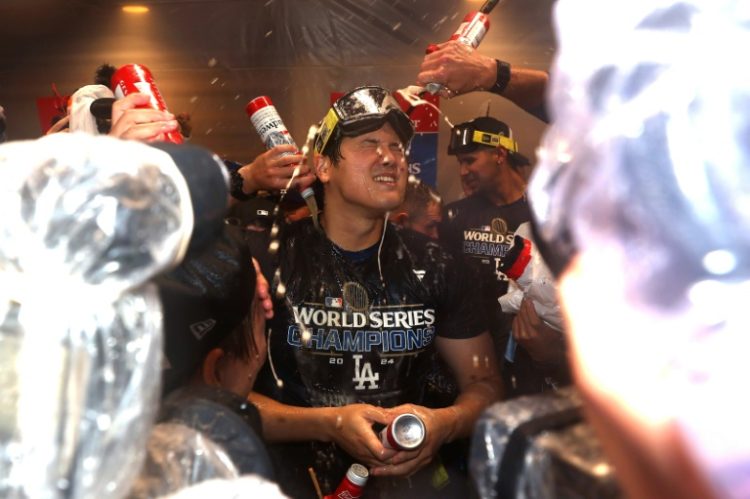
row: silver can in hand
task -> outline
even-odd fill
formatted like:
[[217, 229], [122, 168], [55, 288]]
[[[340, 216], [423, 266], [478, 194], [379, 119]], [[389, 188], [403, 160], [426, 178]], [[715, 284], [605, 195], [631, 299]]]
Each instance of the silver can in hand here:
[[386, 448], [398, 450], [413, 450], [417, 448], [424, 442], [426, 435], [426, 431], [424, 423], [417, 415], [410, 413], [405, 413], [398, 416], [385, 428], [380, 433], [381, 442]]

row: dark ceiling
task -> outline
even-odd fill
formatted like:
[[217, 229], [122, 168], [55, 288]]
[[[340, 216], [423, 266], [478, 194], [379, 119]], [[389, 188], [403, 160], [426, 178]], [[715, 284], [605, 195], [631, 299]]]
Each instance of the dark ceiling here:
[[[224, 155], [246, 161], [262, 150], [243, 112], [246, 101], [260, 94], [271, 95], [293, 134], [299, 136], [325, 112], [329, 93], [365, 83], [380, 83], [395, 89], [413, 83], [427, 44], [448, 39], [466, 13], [482, 5], [478, 0], [151, 0], [136, 2], [150, 7], [150, 13], [140, 16], [122, 14], [120, 0], [0, 0], [0, 104], [7, 109], [10, 138], [33, 138], [41, 133], [35, 102], [38, 97], [51, 96], [51, 85], [54, 81], [62, 94], [70, 94], [80, 86], [92, 83], [94, 69], [104, 61], [117, 66], [135, 61], [150, 67], [171, 111], [192, 113], [196, 140]], [[554, 53], [554, 38], [550, 20], [553, 0], [505, 0], [491, 14], [492, 27], [479, 50], [515, 63], [547, 70]], [[530, 154], [543, 128], [501, 102], [493, 101], [493, 108], [510, 115], [511, 122], [530, 137], [521, 147]], [[473, 117], [489, 98], [484, 94], [446, 102], [441, 106], [454, 120]]]

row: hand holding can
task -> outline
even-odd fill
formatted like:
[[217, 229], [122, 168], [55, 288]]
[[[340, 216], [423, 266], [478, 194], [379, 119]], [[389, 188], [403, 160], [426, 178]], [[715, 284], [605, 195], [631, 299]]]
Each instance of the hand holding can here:
[[426, 437], [426, 429], [424, 423], [420, 417], [412, 413], [405, 413], [398, 416], [386, 427], [380, 432], [380, 436], [383, 446], [389, 449], [410, 451], [416, 449], [422, 445]]
[[[152, 74], [148, 68], [139, 64], [128, 64], [118, 69], [112, 77], [111, 83], [115, 96], [120, 99], [133, 93], [141, 93], [149, 96], [148, 102], [137, 107], [148, 109], [149, 108], [159, 111], [169, 112], [164, 100], [154, 81]], [[164, 140], [178, 144], [184, 143], [179, 130], [175, 130], [163, 133]]]
[[[459, 27], [450, 38], [449, 41], [456, 41], [471, 48], [476, 49], [479, 45], [490, 27], [489, 17], [481, 11], [467, 13]], [[439, 83], [434, 82], [426, 84], [425, 89], [432, 94], [438, 94], [444, 87]], [[437, 45], [431, 43], [426, 50], [427, 55], [438, 49]]]
[[[266, 96], [259, 96], [249, 102], [246, 107], [246, 111], [252, 123], [268, 151], [276, 146], [286, 144], [294, 146], [295, 150], [280, 155], [298, 154], [298, 148], [295, 142], [277, 111], [270, 98]], [[303, 190], [302, 194], [305, 199], [314, 198], [314, 191], [309, 187]]]

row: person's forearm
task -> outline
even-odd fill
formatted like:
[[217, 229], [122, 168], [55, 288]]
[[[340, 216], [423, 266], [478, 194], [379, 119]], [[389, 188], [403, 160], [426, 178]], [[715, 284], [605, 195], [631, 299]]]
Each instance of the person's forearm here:
[[335, 424], [336, 417], [331, 408], [318, 408], [300, 407], [283, 404], [261, 394], [253, 392], [247, 397], [257, 408], [261, 416], [264, 438], [270, 442], [307, 441], [311, 440], [326, 441], [331, 441], [330, 430]]
[[545, 97], [548, 84], [549, 76], [546, 72], [537, 70], [511, 67], [510, 78], [507, 85], [501, 95], [510, 100], [523, 109], [537, 117], [545, 122], [549, 121], [547, 115]]
[[471, 435], [476, 421], [487, 406], [501, 399], [501, 378], [473, 382], [463, 390], [452, 406], [434, 410], [443, 419], [450, 430], [446, 442], [466, 437]]
[[[505, 98], [546, 123], [549, 123], [545, 98], [549, 80], [549, 75], [544, 71], [517, 67], [504, 63], [496, 62], [492, 58], [492, 65], [488, 62], [484, 63], [480, 81], [480, 87]], [[504, 76], [500, 68], [504, 65], [505, 72]]]

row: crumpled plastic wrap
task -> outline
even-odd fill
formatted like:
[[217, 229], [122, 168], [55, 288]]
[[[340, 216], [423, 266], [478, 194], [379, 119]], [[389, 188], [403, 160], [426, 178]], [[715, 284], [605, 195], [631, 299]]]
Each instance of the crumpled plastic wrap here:
[[144, 466], [129, 495], [133, 499], [161, 497], [187, 488], [195, 484], [212, 479], [230, 479], [239, 477], [238, 471], [222, 447], [201, 433], [185, 425], [173, 423], [160, 423], [153, 427], [147, 443], [147, 452]]
[[514, 235], [522, 237], [530, 242], [530, 258], [519, 276], [510, 280], [508, 292], [497, 299], [504, 313], [517, 313], [520, 309], [522, 300], [526, 297], [533, 301], [535, 310], [540, 318], [559, 331], [562, 331], [562, 317], [559, 303], [557, 299], [557, 291], [555, 279], [542, 258], [533, 240], [530, 224], [527, 222], [519, 226]]
[[246, 497], [270, 499], [282, 499], [288, 497], [281, 492], [277, 485], [260, 477], [252, 475], [247, 475], [239, 478], [228, 480], [215, 479], [206, 481], [199, 484], [182, 490], [172, 495], [168, 496], [169, 499], [204, 499], [208, 497], [219, 498], [233, 498]]
[[481, 498], [555, 499], [581, 497], [607, 498], [621, 496], [611, 467], [603, 456], [601, 449], [590, 427], [581, 421], [581, 401], [573, 389], [565, 389], [534, 396], [526, 396], [494, 404], [485, 411], [477, 423], [472, 441], [469, 467]]
[[0, 145], [0, 210], [3, 214], [0, 224], [0, 474], [0, 495], [7, 497], [122, 497], [128, 490], [139, 468], [159, 395], [162, 314], [155, 288], [145, 284], [151, 277], [181, 260], [194, 228], [190, 200], [185, 181], [168, 155], [144, 144], [82, 134], [59, 134], [32, 141]]
[[96, 120], [91, 111], [91, 105], [96, 99], [103, 98], [114, 98], [114, 93], [107, 87], [103, 85], [87, 85], [78, 89], [71, 97], [70, 123], [69, 128], [71, 132], [83, 132], [95, 135], [99, 133]]
[[[750, 439], [744, 438], [750, 413], [743, 388], [750, 375], [746, 309], [750, 294], [750, 67], [737, 57], [750, 43], [750, 8], [747, 2], [720, 0], [601, 2], [593, 0], [561, 0], [555, 10], [559, 44], [549, 97], [555, 124], [546, 133], [530, 188], [532, 207], [542, 238], [559, 252], [580, 255], [603, 292], [609, 301], [591, 304], [599, 311], [606, 305], [608, 318], [596, 332], [573, 331], [573, 341], [588, 374], [601, 389], [653, 427], [673, 423], [683, 430], [691, 455], [722, 497], [750, 496]], [[581, 12], [597, 22], [581, 23]]]

